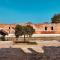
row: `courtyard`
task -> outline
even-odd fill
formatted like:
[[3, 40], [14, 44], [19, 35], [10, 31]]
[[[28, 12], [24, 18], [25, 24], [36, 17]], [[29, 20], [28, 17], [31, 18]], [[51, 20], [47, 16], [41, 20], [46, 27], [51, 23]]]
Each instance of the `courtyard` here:
[[16, 60], [54, 60], [52, 59], [56, 60], [54, 59], [59, 60], [60, 60], [60, 42], [56, 40], [50, 41], [44, 41], [40, 40], [42, 41], [39, 40], [38, 41], [34, 41], [38, 44], [31, 45], [22, 43], [21, 45], [21, 43], [17, 44], [15, 44], [11, 41], [0, 41], [0, 60], [13, 60], [11, 59]]

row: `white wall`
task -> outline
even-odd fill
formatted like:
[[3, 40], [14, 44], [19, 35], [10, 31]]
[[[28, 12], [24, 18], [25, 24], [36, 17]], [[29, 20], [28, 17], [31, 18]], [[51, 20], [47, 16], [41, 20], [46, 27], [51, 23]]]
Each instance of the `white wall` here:
[[55, 37], [60, 36], [60, 34], [33, 34], [32, 37]]

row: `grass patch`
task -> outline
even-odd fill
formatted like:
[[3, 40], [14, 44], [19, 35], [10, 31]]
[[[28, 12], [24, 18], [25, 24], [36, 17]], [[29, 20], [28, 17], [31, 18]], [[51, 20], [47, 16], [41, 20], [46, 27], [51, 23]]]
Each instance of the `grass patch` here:
[[37, 43], [35, 42], [29, 42], [26, 44], [31, 45], [37, 45]]
[[0, 37], [0, 41], [6, 41], [5, 37]]
[[35, 42], [31, 42], [27, 41], [23, 42], [25, 41], [15, 41], [16, 44], [22, 44], [33, 45], [37, 45], [37, 43]]

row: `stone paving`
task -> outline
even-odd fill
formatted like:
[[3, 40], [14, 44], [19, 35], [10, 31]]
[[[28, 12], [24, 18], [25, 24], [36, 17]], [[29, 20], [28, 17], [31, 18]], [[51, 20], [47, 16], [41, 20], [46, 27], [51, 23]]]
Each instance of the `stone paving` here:
[[[36, 42], [39, 44], [37, 45], [31, 45], [17, 44], [19, 45], [15, 44], [10, 46], [8, 43], [9, 47], [6, 46], [6, 43], [4, 48], [4, 46], [0, 47], [0, 60], [60, 60], [60, 42], [56, 41], [41, 41], [39, 42], [40, 41]], [[1, 42], [0, 46], [2, 44]], [[3, 45], [4, 45], [4, 44], [3, 43]]]

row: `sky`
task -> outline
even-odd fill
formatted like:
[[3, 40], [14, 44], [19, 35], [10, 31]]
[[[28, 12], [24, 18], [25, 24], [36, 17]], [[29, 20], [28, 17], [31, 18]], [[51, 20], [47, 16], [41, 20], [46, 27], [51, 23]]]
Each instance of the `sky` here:
[[51, 22], [51, 18], [56, 14], [59, 14], [60, 12], [60, 0], [0, 0], [0, 23], [10, 24], [15, 23], [26, 23], [27, 22], [38, 23]]

